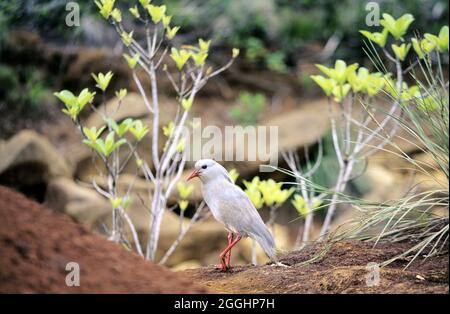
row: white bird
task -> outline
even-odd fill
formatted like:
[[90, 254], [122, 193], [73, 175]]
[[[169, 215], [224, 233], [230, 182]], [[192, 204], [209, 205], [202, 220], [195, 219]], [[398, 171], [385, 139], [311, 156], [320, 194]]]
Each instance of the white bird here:
[[227, 171], [223, 166], [211, 159], [204, 159], [196, 162], [194, 171], [188, 176], [187, 181], [197, 176], [202, 181], [202, 193], [205, 201], [216, 220], [223, 224], [228, 231], [228, 246], [220, 253], [221, 268], [224, 272], [230, 268], [231, 249], [240, 241], [242, 237], [249, 237], [257, 241], [271, 260], [278, 264], [274, 239], [254, 206], [246, 194], [237, 186], [232, 181]]

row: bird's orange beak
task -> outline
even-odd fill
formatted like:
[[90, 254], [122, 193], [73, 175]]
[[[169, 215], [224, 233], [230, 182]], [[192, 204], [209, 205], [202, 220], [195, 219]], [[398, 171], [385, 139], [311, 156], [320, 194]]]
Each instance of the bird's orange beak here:
[[200, 173], [200, 171], [196, 169], [186, 178], [186, 181], [188, 181], [192, 179], [192, 178], [199, 177]]

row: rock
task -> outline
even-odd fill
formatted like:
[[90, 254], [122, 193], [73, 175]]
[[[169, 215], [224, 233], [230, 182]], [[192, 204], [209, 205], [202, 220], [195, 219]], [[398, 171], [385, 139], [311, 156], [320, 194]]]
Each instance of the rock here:
[[83, 187], [68, 178], [56, 178], [49, 183], [47, 190], [45, 202], [47, 206], [70, 216], [76, 221], [86, 225], [92, 229], [97, 224], [102, 221], [110, 220], [111, 206], [109, 202], [98, 194], [95, 190]]
[[[423, 152], [426, 148], [425, 144], [420, 140], [418, 140], [417, 136], [412, 134], [410, 130], [405, 127], [400, 126], [399, 129], [393, 138], [394, 145], [389, 144], [384, 147], [384, 150], [390, 152], [394, 152], [398, 154], [406, 154], [411, 155], [417, 153]], [[427, 136], [430, 136], [429, 132]]]
[[440, 191], [439, 194], [445, 197], [446, 193], [448, 196], [449, 183], [448, 178], [443, 172], [434, 170], [436, 171], [431, 171], [425, 174], [423, 173], [418, 173], [415, 177], [415, 181], [419, 190], [423, 192], [430, 191]]
[[[314, 144], [329, 129], [329, 120], [327, 114], [317, 114], [317, 112], [326, 111], [327, 101], [320, 100], [314, 102], [306, 103], [299, 107], [266, 119], [260, 125], [265, 126], [273, 126], [278, 128], [278, 151], [287, 150], [298, 150], [305, 146]], [[139, 146], [138, 151], [152, 167], [151, 150], [151, 141], [152, 116], [148, 111], [141, 96], [136, 93], [129, 93], [123, 101], [122, 105], [113, 116], [117, 122], [129, 117], [142, 120], [150, 127], [150, 131]], [[201, 127], [215, 126], [223, 131], [226, 124], [232, 126], [234, 122], [228, 119], [227, 112], [229, 103], [222, 101], [215, 100], [210, 103], [206, 100], [199, 98], [191, 112], [191, 117], [202, 117]], [[260, 156], [256, 156], [256, 160], [233, 161], [223, 161], [222, 163], [227, 169], [236, 168], [244, 178], [259, 173], [259, 165], [267, 161], [261, 161]], [[160, 97], [160, 129], [175, 117], [178, 106], [173, 98]], [[97, 172], [88, 152], [80, 161], [77, 167], [77, 176], [83, 180], [91, 179]], [[222, 137], [216, 138], [219, 147], [233, 147], [235, 152], [243, 147], [249, 147], [245, 143], [245, 138], [239, 139], [226, 139]], [[99, 128], [105, 124], [100, 115], [93, 113], [85, 122], [86, 126]], [[113, 99], [104, 106], [100, 107], [99, 111], [113, 113], [117, 107], [117, 100]], [[165, 138], [160, 130], [159, 151], [163, 151]], [[129, 173], [135, 173], [135, 163], [130, 163], [125, 171]], [[195, 161], [189, 161], [187, 166], [192, 166]], [[247, 156], [249, 152], [245, 151], [243, 156]], [[193, 120], [188, 119], [188, 125]], [[208, 140], [203, 139], [203, 144]], [[282, 156], [277, 156], [280, 161]], [[203, 109], [208, 106], [208, 110]]]
[[15, 135], [7, 141], [0, 144], [0, 183], [13, 187], [39, 200], [43, 200], [43, 192], [49, 181], [54, 178], [59, 177], [71, 177], [72, 171], [61, 154], [57, 151], [47, 139], [33, 131], [28, 130], [24, 130]]
[[70, 60], [67, 64], [67, 68], [61, 80], [63, 86], [73, 86], [78, 93], [82, 88], [93, 85], [93, 80], [90, 73], [104, 73], [111, 71], [115, 74], [105, 93], [107, 98], [114, 97], [114, 91], [123, 88], [128, 88], [132, 79], [130, 70], [120, 53], [116, 53], [108, 48], [104, 48], [81, 46], [70, 51], [70, 55], [65, 51], [60, 52], [63, 60]]
[[[268, 127], [273, 126], [278, 129], [278, 141], [277, 152], [289, 150], [298, 150], [308, 145], [315, 144], [329, 128], [329, 119], [327, 114], [318, 114], [318, 112], [327, 112], [327, 104], [325, 100], [321, 100], [303, 104], [302, 106], [268, 118], [261, 122], [258, 126], [264, 126]], [[216, 139], [217, 147], [233, 147], [235, 154], [237, 150], [245, 148], [243, 156], [245, 156], [243, 161], [226, 161], [220, 162], [224, 167], [228, 169], [236, 168], [243, 178], [258, 174], [260, 164], [267, 164], [267, 161], [261, 161], [261, 156], [256, 156], [256, 159], [247, 159], [249, 147], [246, 137], [242, 136], [241, 139], [231, 138], [224, 139], [221, 137]], [[208, 119], [208, 124], [202, 123], [203, 128], [209, 125], [215, 125], [216, 119]], [[269, 144], [269, 131], [266, 131], [266, 143]], [[217, 124], [219, 128], [223, 129], [223, 124]], [[282, 156], [278, 155], [278, 161], [282, 161]], [[264, 148], [264, 154], [269, 150]], [[256, 151], [258, 151], [258, 146], [256, 145]], [[193, 162], [188, 164], [192, 166]]]
[[[267, 127], [274, 126], [278, 128], [278, 144], [277, 151], [279, 152], [291, 150], [296, 151], [306, 146], [315, 144], [329, 129], [329, 118], [327, 114], [317, 114], [320, 112], [327, 112], [327, 103], [323, 100], [302, 104], [302, 106], [284, 113], [268, 118], [260, 124]], [[228, 169], [235, 167], [244, 177], [250, 174], [255, 175], [259, 172], [259, 165], [269, 163], [265, 161], [263, 162], [257, 159], [256, 161], [250, 161], [225, 163], [225, 167]], [[237, 143], [235, 147], [249, 147], [244, 143]], [[282, 155], [278, 155], [278, 166], [282, 159]]]
[[[382, 162], [374, 158], [369, 161], [364, 177], [364, 178], [371, 190], [362, 197], [365, 200], [375, 202], [381, 202], [401, 198], [408, 189], [404, 177], [400, 174], [387, 168], [386, 160]], [[361, 215], [361, 211], [348, 204], [344, 203], [339, 206], [338, 207], [330, 227], [330, 233], [337, 231], [341, 231], [349, 222], [357, 220]], [[370, 232], [376, 232], [376, 228], [375, 230]]]
[[329, 127], [329, 118], [327, 112], [327, 104], [326, 100], [319, 100], [303, 104], [298, 109], [287, 112], [266, 120], [263, 124], [269, 126], [278, 126], [279, 130], [279, 147], [280, 151], [291, 149], [296, 150], [305, 146], [314, 144], [322, 137]]
[[0, 145], [0, 174], [14, 167], [18, 167], [25, 164], [38, 164], [47, 169], [46, 173], [49, 179], [58, 176], [70, 176], [71, 172], [64, 159], [59, 152], [55, 150], [50, 142], [45, 138], [33, 131], [27, 130], [19, 132], [19, 133]]
[[[119, 195], [124, 195], [132, 184], [133, 186], [132, 194], [136, 196], [139, 195], [142, 197], [148, 197], [149, 188], [153, 193], [154, 187], [153, 182], [147, 182], [145, 179], [127, 173], [120, 175], [117, 185], [117, 190]], [[194, 189], [188, 198], [191, 203], [200, 202], [202, 199], [201, 188], [201, 184], [200, 180], [193, 180], [187, 183], [185, 181], [190, 172], [185, 170], [178, 181], [186, 184], [193, 185]], [[176, 183], [171, 194], [168, 199], [168, 205], [170, 206], [177, 203], [180, 198], [178, 190]], [[100, 176], [96, 176], [92, 178], [100, 187], [106, 188], [106, 180]]]
[[[278, 148], [280, 151], [285, 150], [297, 150], [307, 145], [311, 145], [317, 142], [329, 128], [329, 120], [327, 115], [320, 115], [316, 113], [327, 110], [327, 105], [326, 101], [321, 100], [313, 102], [306, 103], [301, 106], [287, 112], [270, 117], [260, 123], [261, 126], [274, 126], [278, 128]], [[209, 104], [200, 98], [193, 109], [192, 116], [200, 116], [202, 119], [202, 128], [211, 125], [216, 126], [222, 129], [226, 125], [233, 125], [233, 122], [226, 118], [228, 113], [224, 112], [230, 103], [214, 101], [218, 103]], [[255, 161], [230, 162], [226, 161], [222, 164], [229, 169], [235, 167], [244, 174], [257, 172], [261, 162], [257, 156]], [[233, 147], [235, 151], [239, 148], [249, 146], [239, 142], [226, 144], [224, 138], [218, 138], [224, 143], [223, 147]], [[209, 112], [202, 109], [206, 105], [215, 107]], [[175, 106], [165, 106], [171, 108]]]
[[445, 207], [437, 207], [432, 210], [433, 215], [435, 215], [437, 217], [449, 217], [449, 209]]
[[369, 194], [364, 197], [368, 200], [375, 201], [382, 201], [388, 195], [394, 196], [405, 192], [399, 187], [399, 183], [402, 181], [402, 177], [386, 168], [382, 165], [377, 163], [369, 163], [365, 176], [369, 183], [371, 190]]
[[421, 192], [435, 190], [448, 190], [448, 177], [441, 171], [439, 166], [430, 153], [426, 152], [419, 153], [412, 156], [416, 163], [397, 157], [385, 152], [376, 155], [370, 158], [366, 174], [365, 175], [372, 189], [371, 193], [367, 196], [369, 200], [378, 201], [392, 200], [402, 198], [413, 187], [416, 193]]
[[[433, 156], [430, 152], [423, 152], [418, 154], [415, 154], [411, 157], [417, 162], [417, 166], [410, 162], [409, 163], [410, 167], [408, 168], [414, 167], [414, 169], [417, 169], [417, 173], [420, 174], [424, 172], [424, 170], [434, 178], [440, 184], [447, 183], [448, 188], [448, 180], [442, 176], [444, 175], [438, 161]], [[440, 156], [441, 159], [444, 156]], [[442, 165], [442, 160], [440, 162]]]
[[171, 270], [176, 271], [181, 271], [189, 269], [194, 269], [199, 268], [203, 265], [196, 260], [189, 260], [184, 262], [183, 262], [171, 268]]

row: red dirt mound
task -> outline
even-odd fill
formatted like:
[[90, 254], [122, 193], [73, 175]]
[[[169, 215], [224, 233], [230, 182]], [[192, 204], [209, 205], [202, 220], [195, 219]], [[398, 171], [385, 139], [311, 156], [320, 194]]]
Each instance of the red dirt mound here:
[[[195, 285], [178, 274], [172, 272], [164, 267], [147, 262], [135, 254], [89, 231], [63, 215], [46, 208], [16, 192], [0, 186], [0, 292], [7, 293], [60, 292], [86, 293], [90, 292], [109, 293], [206, 293], [206, 289]], [[66, 286], [66, 277], [70, 271], [66, 271], [66, 265], [70, 262], [77, 262], [80, 267], [80, 286]]]

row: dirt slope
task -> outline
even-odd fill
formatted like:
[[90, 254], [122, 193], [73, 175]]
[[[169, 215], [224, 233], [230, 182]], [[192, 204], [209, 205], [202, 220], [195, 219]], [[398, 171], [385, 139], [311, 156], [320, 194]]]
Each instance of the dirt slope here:
[[[83, 292], [118, 293], [123, 292], [138, 293], [205, 293], [206, 289], [195, 285], [183, 278], [181, 274], [174, 273], [163, 267], [146, 262], [134, 253], [129, 252], [115, 244], [110, 242], [98, 235], [93, 234], [64, 216], [40, 205], [9, 189], [0, 186], [0, 292], [15, 293], [52, 292]], [[66, 264], [72, 261], [79, 263], [81, 272], [79, 287], [68, 287], [65, 283], [66, 276], [69, 272], [65, 270]]]
[[448, 270], [449, 262], [448, 255], [429, 258], [424, 261], [415, 262], [405, 271], [401, 271], [407, 262], [403, 261], [394, 263], [380, 270], [380, 281], [378, 286], [367, 287], [366, 282], [367, 271], [365, 266], [370, 262], [380, 262], [395, 256], [409, 244], [380, 244], [374, 250], [371, 243], [353, 242], [341, 242], [334, 245], [328, 253], [320, 260], [311, 264], [300, 266], [299, 263], [308, 260], [322, 250], [319, 245], [313, 245], [302, 250], [290, 253], [281, 259], [282, 262], [292, 266], [287, 268], [275, 267], [268, 265], [255, 267], [249, 266], [235, 266], [230, 273], [223, 273], [213, 267], [189, 270], [183, 272], [197, 282], [205, 285], [213, 291], [221, 293], [449, 293]]

